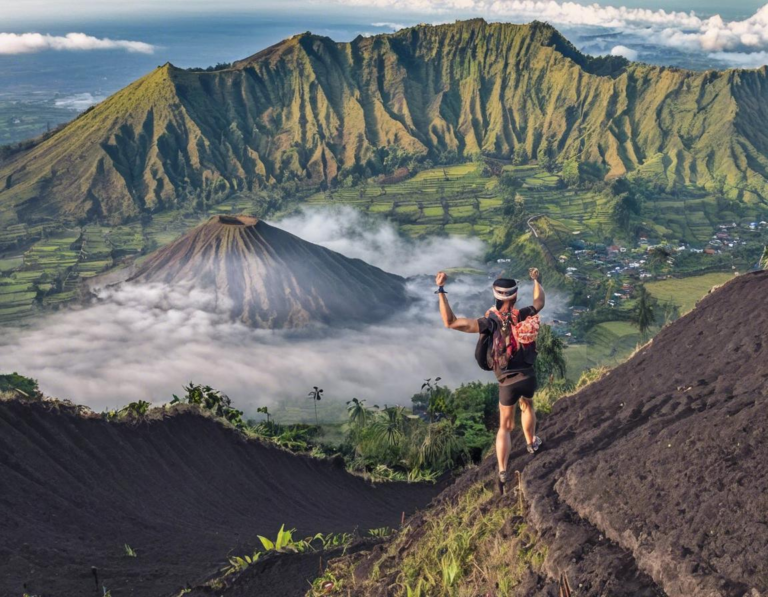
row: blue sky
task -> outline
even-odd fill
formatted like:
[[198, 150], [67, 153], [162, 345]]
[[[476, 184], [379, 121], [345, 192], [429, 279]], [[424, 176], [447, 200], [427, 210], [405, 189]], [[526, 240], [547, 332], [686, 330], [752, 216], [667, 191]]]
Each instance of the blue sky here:
[[[87, 19], [121, 15], [181, 14], [208, 12], [291, 12], [297, 9], [344, 12], [348, 10], [344, 2], [300, 0], [221, 0], [214, 2], [207, 0], [123, 0], [38, 0], [0, 0], [0, 9], [4, 20], [25, 21], [81, 18]], [[760, 0], [740, 0], [729, 2], [718, 0], [627, 0], [619, 3], [601, 1], [596, 4], [658, 9], [663, 8], [669, 11], [695, 11], [702, 14], [720, 14], [729, 19], [748, 16], [765, 3]], [[422, 8], [431, 2], [421, 0], [409, 0], [399, 3], [400, 7], [410, 6], [413, 12], [425, 12]], [[385, 9], [387, 4], [372, 0], [361, 4], [367, 4], [367, 10], [374, 12], [378, 3]]]
[[[376, 33], [383, 26], [394, 29], [420, 22], [440, 22], [480, 16], [490, 20], [525, 22], [535, 19], [546, 20], [557, 26], [617, 32], [627, 35], [627, 43], [607, 49], [631, 58], [641, 58], [642, 50], [630, 45], [648, 46], [706, 55], [711, 59], [737, 66], [758, 66], [768, 62], [768, 4], [762, 5], [765, 0], [740, 0], [728, 3], [710, 0], [631, 0], [583, 4], [567, 0], [224, 0], [102, 0], [98, 2], [78, 0], [0, 0], [5, 27], [0, 31], [0, 55], [55, 51], [118, 50], [134, 53], [153, 53], [152, 43], [144, 39], [111, 39], [88, 31], [95, 22], [127, 20], [163, 21], [197, 16], [218, 17], [241, 14], [249, 18], [260, 16], [295, 21], [297, 28], [312, 23], [321, 29], [331, 22], [352, 25], [357, 32]], [[64, 34], [44, 35], [61, 28], [70, 28]]]
[[737, 67], [752, 68], [768, 64], [768, 9], [767, 0], [630, 0], [587, 4], [563, 0], [98, 0], [0, 0], [0, 100], [67, 94], [91, 94], [76, 100], [81, 106], [113, 92], [168, 60], [179, 67], [204, 66], [243, 58], [296, 33], [309, 31], [345, 42], [357, 36], [384, 33], [423, 22], [438, 23], [480, 16], [492, 21], [527, 22], [544, 19], [557, 27], [581, 50], [592, 55], [614, 54], [645, 62], [701, 69]]

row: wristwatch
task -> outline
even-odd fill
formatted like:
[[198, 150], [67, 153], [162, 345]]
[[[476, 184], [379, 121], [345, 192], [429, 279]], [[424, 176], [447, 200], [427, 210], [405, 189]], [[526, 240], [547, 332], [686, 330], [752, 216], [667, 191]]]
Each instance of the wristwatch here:
[[447, 294], [447, 293], [442, 285], [438, 287], [438, 289], [433, 293], [438, 294]]

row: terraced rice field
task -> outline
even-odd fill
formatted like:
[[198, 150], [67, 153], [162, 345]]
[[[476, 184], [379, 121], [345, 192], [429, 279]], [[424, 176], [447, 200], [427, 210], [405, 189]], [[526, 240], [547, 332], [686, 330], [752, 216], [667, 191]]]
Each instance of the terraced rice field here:
[[419, 172], [410, 179], [389, 185], [381, 185], [371, 181], [360, 187], [339, 189], [310, 196], [307, 202], [311, 205], [346, 204], [351, 205], [369, 213], [387, 217], [398, 223], [406, 234], [416, 237], [443, 232], [451, 234], [473, 235], [488, 239], [492, 235], [494, 226], [501, 223], [501, 199], [496, 192], [498, 179], [482, 175], [483, 165], [478, 163], [467, 163]]
[[[65, 230], [49, 225], [29, 226], [18, 223], [13, 213], [0, 210], [0, 286], [32, 285], [30, 290], [0, 293], [0, 324], [28, 316], [38, 305], [55, 306], [76, 298], [81, 282], [118, 265], [126, 258], [136, 259], [172, 241], [213, 214], [232, 213], [263, 213], [266, 198], [235, 196], [212, 208], [206, 214], [174, 211], [153, 215], [149, 222], [137, 222], [115, 227], [88, 226], [82, 229]], [[402, 232], [413, 237], [443, 234], [476, 236], [489, 241], [503, 221], [502, 200], [498, 192], [498, 178], [483, 175], [484, 164], [474, 162], [426, 170], [398, 183], [382, 185], [372, 179], [361, 186], [316, 193], [305, 200], [308, 205], [347, 204], [394, 221]], [[611, 201], [601, 193], [564, 188], [558, 176], [533, 165], [504, 167], [504, 172], [512, 174], [523, 183], [519, 193], [524, 199], [527, 212], [533, 215], [544, 214], [533, 223], [540, 239], [553, 256], [559, 255], [576, 239], [601, 243], [612, 233]], [[718, 210], [718, 203], [713, 197], [698, 189], [687, 189], [677, 196], [649, 197], [644, 208], [650, 219], [647, 223], [661, 238], [706, 242], [722, 222], [750, 217], [766, 218], [754, 207], [743, 207], [740, 216]], [[644, 167], [643, 176], [664, 176], [664, 165], [653, 161]]]
[[680, 313], [684, 314], [691, 310], [700, 299], [708, 293], [711, 288], [725, 283], [734, 278], [733, 274], [725, 272], [715, 272], [702, 275], [683, 278], [676, 278], [647, 283], [646, 288], [659, 302], [670, 302], [678, 306]]
[[589, 331], [586, 343], [569, 345], [564, 352], [568, 367], [568, 378], [576, 382], [584, 370], [599, 366], [613, 367], [623, 362], [635, 349], [643, 341], [637, 329], [628, 322], [618, 321], [600, 323]]

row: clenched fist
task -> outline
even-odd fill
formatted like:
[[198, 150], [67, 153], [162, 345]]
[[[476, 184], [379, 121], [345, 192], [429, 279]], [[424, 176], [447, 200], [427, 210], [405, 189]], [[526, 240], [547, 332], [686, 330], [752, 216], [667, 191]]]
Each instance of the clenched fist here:
[[446, 273], [441, 271], [436, 276], [435, 282], [437, 286], [441, 286], [445, 285], [446, 282], [448, 277]]
[[529, 273], [531, 280], [538, 280], [540, 276], [539, 270], [536, 268], [529, 268]]

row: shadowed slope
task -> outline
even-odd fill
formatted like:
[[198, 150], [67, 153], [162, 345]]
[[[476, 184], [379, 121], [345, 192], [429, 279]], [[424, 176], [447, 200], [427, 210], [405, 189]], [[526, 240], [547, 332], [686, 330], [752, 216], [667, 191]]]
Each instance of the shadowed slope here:
[[[513, 451], [508, 470], [522, 471], [522, 487], [527, 508], [525, 522], [547, 554], [541, 566], [514, 589], [516, 595], [558, 596], [557, 579], [564, 573], [575, 594], [621, 597], [688, 597], [692, 596], [733, 597], [764, 594], [768, 589], [765, 563], [768, 559], [768, 402], [768, 363], [766, 359], [768, 271], [739, 276], [703, 299], [695, 310], [666, 328], [627, 362], [573, 396], [558, 401], [537, 432], [544, 440], [544, 449], [533, 458], [522, 449]], [[358, 580], [378, 561], [381, 573], [351, 593], [355, 595], [399, 595], [391, 589], [400, 572], [399, 564], [425, 531], [424, 520], [419, 515], [402, 541], [405, 546], [391, 561], [375, 554], [360, 566]], [[479, 468], [466, 474], [440, 496], [441, 501], [455, 501], [476, 482], [495, 483], [496, 458], [488, 458]], [[512, 490], [499, 500], [501, 504], [515, 504], [517, 497]], [[521, 446], [520, 431], [515, 432], [514, 441]]]
[[295, 328], [313, 323], [346, 324], [378, 321], [406, 304], [404, 278], [385, 272], [358, 259], [351, 259], [333, 251], [306, 241], [250, 216], [215, 216], [207, 223], [193, 230], [180, 239], [157, 252], [146, 261], [131, 280], [136, 283], [192, 284], [196, 287], [214, 291], [221, 307], [229, 310], [233, 318], [255, 327], [268, 328]]
[[487, 154], [507, 158], [521, 145], [532, 158], [546, 142], [554, 157], [598, 164], [608, 177], [621, 176], [651, 161], [662, 161], [662, 177], [669, 185], [688, 183], [716, 188], [732, 198], [758, 202], [768, 197], [768, 145], [762, 125], [768, 104], [768, 67], [752, 71], [696, 72], [632, 63], [618, 57], [592, 58], [581, 54], [549, 24], [488, 23], [478, 19], [439, 26], [420, 26], [343, 43], [309, 34], [295, 36], [221, 71], [198, 73], [165, 65], [97, 106], [48, 140], [0, 165], [0, 203], [2, 219], [38, 220], [61, 215], [80, 220], [97, 217], [118, 221], [145, 212], [186, 203], [215, 202], [235, 192], [248, 193], [271, 183], [291, 181], [313, 187], [354, 171], [376, 173], [383, 169], [384, 148], [396, 146], [406, 155], [453, 159]]
[[[274, 536], [282, 524], [297, 528], [301, 537], [318, 532], [343, 532], [398, 525], [402, 512], [425, 506], [438, 489], [432, 485], [383, 484], [376, 488], [331, 462], [298, 456], [244, 437], [189, 407], [181, 407], [139, 423], [110, 423], [97, 416], [83, 417], [71, 407], [49, 403], [0, 402], [0, 595], [32, 594], [77, 597], [96, 594], [90, 567], [97, 566], [100, 578], [114, 597], [167, 595], [187, 584], [201, 581], [224, 564], [229, 554], [246, 554], [259, 545], [257, 534]], [[124, 543], [139, 553], [135, 559], [125, 556]]]

